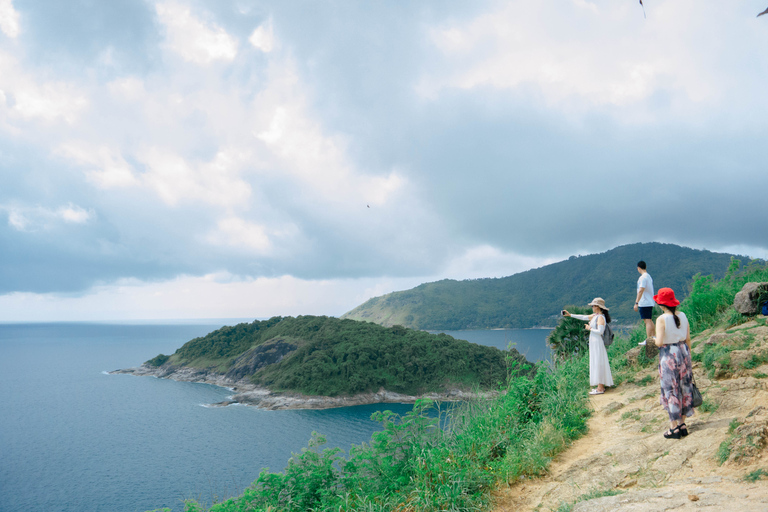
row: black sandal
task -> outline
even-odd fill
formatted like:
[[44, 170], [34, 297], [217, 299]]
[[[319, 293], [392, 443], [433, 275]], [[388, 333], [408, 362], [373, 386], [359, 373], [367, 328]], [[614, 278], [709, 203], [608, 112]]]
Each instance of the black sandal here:
[[689, 433], [687, 427], [685, 423], [681, 424], [677, 427], [682, 437], [688, 436]]
[[681, 434], [679, 426], [674, 429], [675, 430], [670, 429], [665, 432], [664, 431], [663, 437], [667, 439], [679, 439], [681, 438]]

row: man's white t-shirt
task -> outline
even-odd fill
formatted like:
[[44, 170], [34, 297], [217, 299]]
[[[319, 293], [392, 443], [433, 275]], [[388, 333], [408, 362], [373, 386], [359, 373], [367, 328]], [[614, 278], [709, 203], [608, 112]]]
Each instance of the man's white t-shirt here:
[[645, 288], [638, 304], [639, 307], [655, 306], [655, 301], [653, 300], [654, 292], [652, 277], [646, 272], [639, 277], [637, 284], [637, 291], [639, 292], [641, 288]]

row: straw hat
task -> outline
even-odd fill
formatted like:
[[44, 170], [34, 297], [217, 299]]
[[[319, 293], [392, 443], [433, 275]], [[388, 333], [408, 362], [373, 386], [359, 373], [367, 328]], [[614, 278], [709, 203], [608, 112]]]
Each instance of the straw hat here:
[[598, 306], [602, 309], [607, 311], [610, 309], [605, 306], [605, 302], [603, 298], [598, 297], [588, 304], [590, 306]]

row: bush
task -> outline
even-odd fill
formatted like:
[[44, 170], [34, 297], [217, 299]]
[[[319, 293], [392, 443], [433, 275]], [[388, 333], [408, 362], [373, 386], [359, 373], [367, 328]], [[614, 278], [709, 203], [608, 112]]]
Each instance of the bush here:
[[147, 361], [146, 364], [156, 367], [162, 366], [164, 364], [169, 360], [170, 356], [165, 355], [163, 354], [159, 354], [154, 358]]
[[[585, 322], [571, 317], [562, 317], [556, 327], [547, 338], [547, 343], [558, 360], [564, 360], [573, 356], [580, 356], [588, 353], [589, 343], [589, 334], [585, 327]], [[592, 313], [592, 309], [588, 307], [578, 306], [571, 306], [566, 308], [571, 314], [587, 315]]]
[[585, 359], [581, 357], [556, 366], [546, 363], [537, 364], [531, 376], [513, 375], [506, 386], [506, 393], [493, 400], [468, 402], [448, 405], [419, 400], [408, 414], [400, 416], [389, 411], [374, 413], [373, 418], [382, 424], [383, 430], [373, 434], [370, 443], [352, 447], [347, 457], [337, 449], [321, 449], [326, 439], [315, 433], [307, 448], [292, 457], [283, 473], [262, 472], [256, 481], [240, 496], [212, 506], [210, 512], [280, 511], [360, 510], [373, 511], [410, 510], [431, 511], [446, 510], [479, 510], [490, 503], [490, 492], [498, 482], [542, 474], [552, 458], [586, 430], [586, 421], [590, 414], [586, 392], [587, 388]]

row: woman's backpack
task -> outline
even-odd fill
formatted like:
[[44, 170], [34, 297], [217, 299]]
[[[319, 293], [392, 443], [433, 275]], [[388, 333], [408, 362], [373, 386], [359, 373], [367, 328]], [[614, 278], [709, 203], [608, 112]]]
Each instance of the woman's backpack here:
[[606, 348], [610, 346], [612, 343], [614, 338], [614, 334], [611, 329], [608, 323], [605, 324], [605, 329], [602, 335], [603, 341]]

